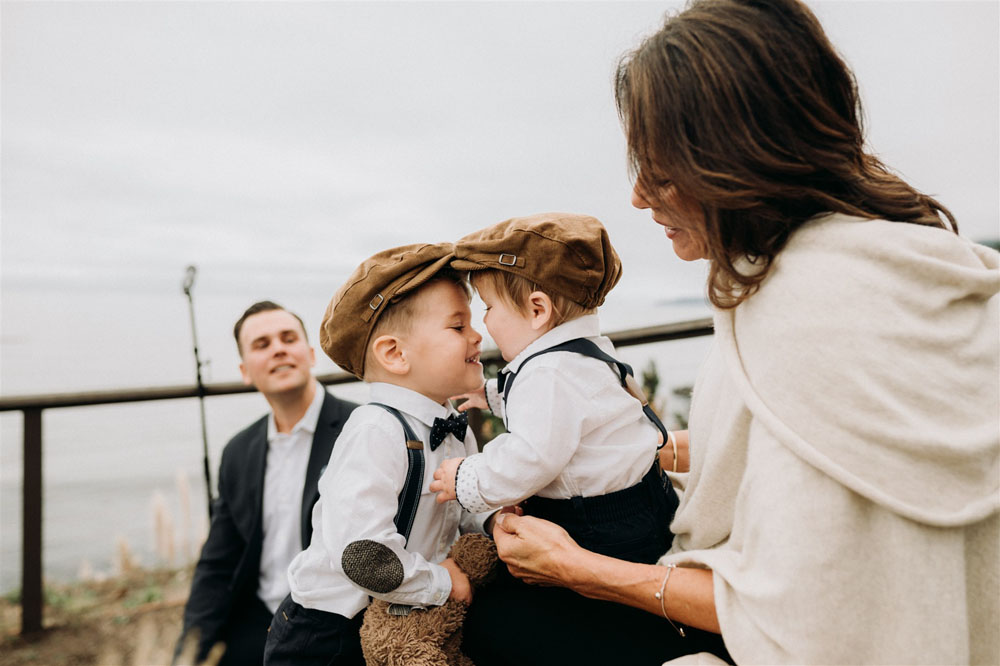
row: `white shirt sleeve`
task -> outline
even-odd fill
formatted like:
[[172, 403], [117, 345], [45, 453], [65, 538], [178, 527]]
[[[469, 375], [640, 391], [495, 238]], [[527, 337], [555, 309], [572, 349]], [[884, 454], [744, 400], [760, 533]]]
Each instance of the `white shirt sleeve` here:
[[[496, 511], [496, 509], [483, 504], [477, 510], [465, 510], [461, 511], [460, 522], [460, 531], [462, 534], [469, 533], [481, 533], [491, 537], [493, 536], [485, 531], [485, 523]], [[466, 453], [466, 460], [473, 456], [478, 456], [478, 447], [474, 435], [470, 432], [467, 436], [465, 441]]]
[[575, 382], [553, 367], [533, 367], [519, 377], [506, 406], [511, 432], [499, 436], [486, 445], [482, 453], [466, 458], [456, 476], [456, 493], [461, 504], [467, 511], [478, 512], [518, 503], [545, 487], [560, 474], [579, 447], [587, 417], [587, 406], [592, 403], [592, 397], [581, 392]]
[[502, 419], [504, 418], [504, 407], [502, 397], [498, 391], [498, 381], [495, 379], [489, 379], [485, 385], [485, 394], [487, 403], [491, 412], [496, 416]]
[[[338, 439], [330, 465], [333, 473], [324, 475], [320, 485], [320, 501], [322, 505], [322, 531], [325, 549], [330, 555], [330, 565], [372, 596], [390, 602], [417, 606], [440, 605], [447, 601], [451, 588], [451, 579], [446, 569], [406, 550], [403, 536], [399, 534], [393, 521], [409, 463], [398, 427], [378, 422], [369, 423], [345, 433]], [[355, 558], [354, 565], [343, 570], [350, 557], [344, 557], [345, 549]], [[370, 562], [356, 563], [359, 553], [363, 558], [370, 554]], [[359, 577], [357, 569], [367, 572]]]

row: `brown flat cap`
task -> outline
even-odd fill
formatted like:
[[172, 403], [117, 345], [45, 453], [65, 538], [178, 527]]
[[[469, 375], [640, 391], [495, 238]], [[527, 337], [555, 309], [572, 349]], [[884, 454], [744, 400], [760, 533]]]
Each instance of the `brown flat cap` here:
[[589, 216], [567, 213], [544, 213], [530, 216], [510, 219], [466, 236], [455, 244], [455, 257], [450, 264], [457, 270], [464, 271], [491, 269], [506, 271], [535, 283], [547, 291], [561, 295], [586, 308], [598, 307], [621, 277], [622, 269], [620, 260], [610, 241], [606, 230], [599, 220]]
[[414, 244], [390, 249], [378, 253], [365, 261], [355, 270], [329, 303], [321, 325], [320, 344], [325, 353], [336, 363], [359, 378], [363, 378], [367, 347], [374, 326], [388, 305], [425, 283], [443, 268], [447, 267], [454, 255], [452, 243]]

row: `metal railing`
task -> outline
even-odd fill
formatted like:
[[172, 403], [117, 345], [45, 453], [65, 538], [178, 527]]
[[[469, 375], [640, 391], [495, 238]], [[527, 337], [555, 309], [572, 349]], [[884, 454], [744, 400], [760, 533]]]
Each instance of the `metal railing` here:
[[[21, 598], [21, 634], [28, 634], [42, 629], [43, 605], [42, 548], [42, 411], [48, 409], [188, 398], [198, 398], [198, 386], [174, 386], [120, 390], [0, 397], [0, 411], [21, 411], [23, 415], [22, 547]], [[622, 331], [608, 335], [618, 348], [709, 335], [713, 332], [711, 317], [669, 324]], [[254, 392], [256, 388], [237, 382], [205, 384], [204, 396], [215, 396]], [[326, 386], [359, 381], [349, 373], [332, 373], [318, 376], [317, 380]], [[503, 362], [497, 349], [482, 354], [483, 365], [498, 365]]]

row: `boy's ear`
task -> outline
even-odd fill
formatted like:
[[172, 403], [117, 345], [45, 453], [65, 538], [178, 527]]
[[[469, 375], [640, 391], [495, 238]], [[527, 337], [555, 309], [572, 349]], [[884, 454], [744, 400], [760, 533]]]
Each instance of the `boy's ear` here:
[[554, 307], [551, 298], [543, 292], [539, 291], [535, 291], [528, 295], [527, 304], [527, 312], [529, 321], [533, 330], [547, 331], [550, 325], [554, 318]]
[[397, 337], [390, 335], [381, 335], [372, 342], [372, 354], [376, 363], [387, 372], [397, 375], [404, 375], [408, 373], [409, 367], [401, 342]]

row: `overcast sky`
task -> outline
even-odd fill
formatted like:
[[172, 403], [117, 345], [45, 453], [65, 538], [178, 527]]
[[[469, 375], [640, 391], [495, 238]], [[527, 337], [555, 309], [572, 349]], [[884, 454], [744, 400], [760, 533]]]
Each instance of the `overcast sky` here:
[[[603, 219], [623, 259], [625, 274], [602, 315], [606, 331], [661, 322], [663, 300], [702, 295], [704, 266], [679, 262], [647, 213], [631, 209], [622, 135], [614, 109], [611, 80], [617, 58], [658, 26], [675, 3], [398, 3], [4, 2], [0, 8], [2, 83], [0, 87], [0, 297], [0, 390], [7, 394], [191, 382], [190, 331], [180, 283], [186, 264], [197, 264], [196, 303], [203, 351], [213, 360], [212, 380], [235, 379], [237, 358], [230, 339], [231, 322], [253, 301], [270, 296], [301, 312], [314, 335], [327, 301], [357, 263], [379, 249], [411, 242], [449, 240], [509, 217], [550, 210], [584, 212]], [[998, 235], [998, 2], [888, 2], [818, 2], [811, 5], [860, 79], [872, 149], [920, 189], [939, 197], [957, 215], [963, 234], [978, 240]]]

